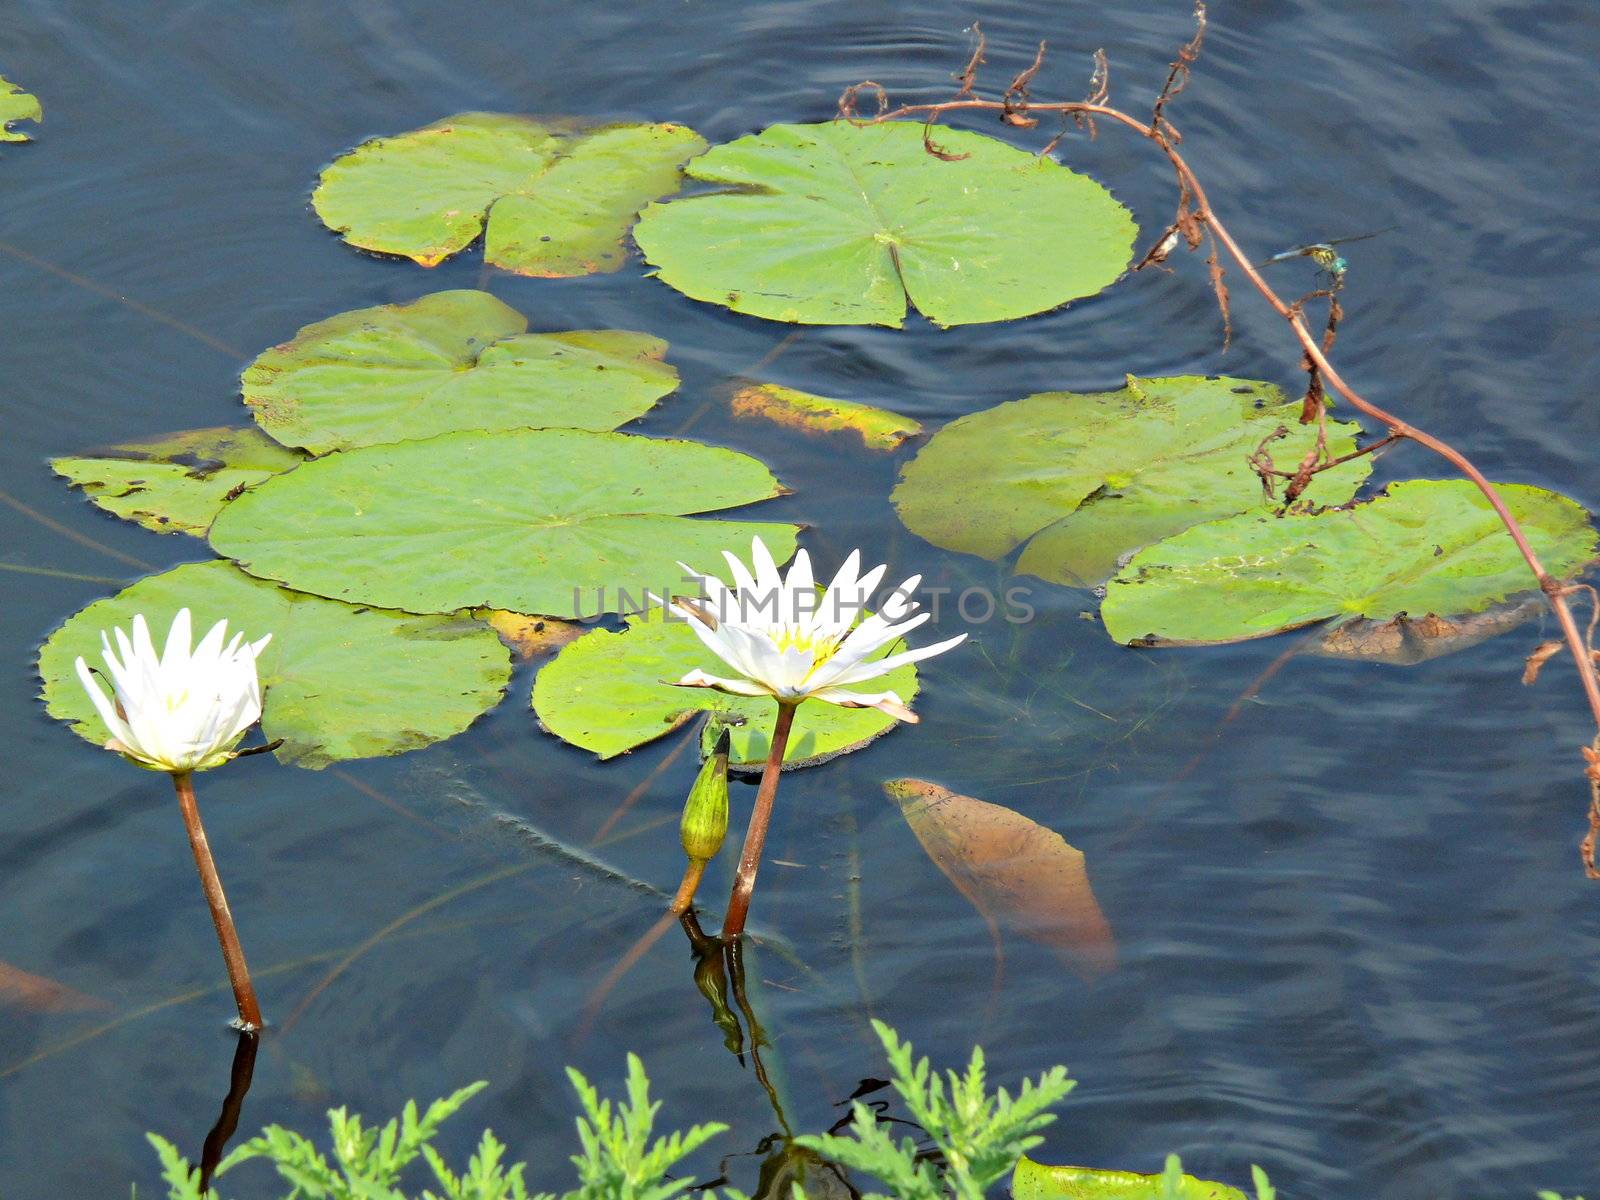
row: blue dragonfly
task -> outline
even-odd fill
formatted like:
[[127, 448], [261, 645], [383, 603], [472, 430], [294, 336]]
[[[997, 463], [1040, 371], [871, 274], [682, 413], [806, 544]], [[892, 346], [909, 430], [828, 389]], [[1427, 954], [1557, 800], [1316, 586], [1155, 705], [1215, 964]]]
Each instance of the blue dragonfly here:
[[1336, 287], [1342, 284], [1349, 267], [1347, 260], [1335, 248], [1342, 245], [1376, 237], [1395, 230], [1398, 226], [1393, 226], [1378, 231], [1332, 239], [1326, 241], [1299, 246], [1273, 255], [1258, 265], [1258, 269], [1295, 258], [1304, 257], [1310, 258], [1333, 282]]

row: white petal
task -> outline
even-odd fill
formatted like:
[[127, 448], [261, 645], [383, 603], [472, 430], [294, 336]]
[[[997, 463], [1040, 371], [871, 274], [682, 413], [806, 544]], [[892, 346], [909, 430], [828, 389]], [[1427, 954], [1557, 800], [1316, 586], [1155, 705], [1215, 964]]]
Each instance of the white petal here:
[[756, 585], [753, 577], [742, 561], [729, 551], [724, 551], [723, 554], [734, 580], [735, 590], [746, 592], [752, 592], [756, 591]]
[[872, 594], [876, 590], [887, 571], [887, 564], [879, 564], [856, 581], [863, 603], [870, 600]]
[[821, 687], [845, 681], [857, 682], [886, 673], [894, 667], [879, 667], [880, 660], [869, 662], [870, 656], [886, 645], [891, 644], [932, 617], [925, 613], [899, 624], [884, 623], [874, 615], [853, 631], [830, 660], [817, 673], [815, 681]]
[[741, 679], [729, 679], [710, 675], [695, 669], [676, 682], [676, 686], [709, 688], [736, 695], [751, 696], [772, 695], [770, 691], [749, 680]]
[[853, 596], [858, 592], [857, 577], [859, 572], [861, 555], [859, 549], [853, 549], [838, 570], [826, 589], [829, 594], [846, 594]]
[[856, 693], [835, 688], [813, 693], [810, 698], [850, 708], [874, 707], [903, 722], [916, 723], [919, 719], [894, 692], [870, 693]]
[[899, 620], [917, 610], [921, 606], [914, 598], [914, 594], [922, 579], [920, 574], [908, 578], [886, 598], [879, 610], [880, 614], [892, 621]]
[[841, 673], [835, 682], [839, 684], [853, 684], [880, 676], [909, 663], [919, 662], [945, 652], [966, 640], [967, 635], [963, 633], [947, 640], [927, 646], [912, 649], [877, 660], [862, 663], [850, 670]]
[[113, 703], [107, 696], [82, 657], [76, 660], [77, 673], [97, 712], [113, 737], [117, 740], [131, 746], [132, 738], [125, 722], [117, 716]]
[[818, 608], [814, 576], [809, 555], [805, 549], [799, 549], [784, 581], [785, 600], [780, 619], [785, 623], [796, 626], [809, 627], [815, 618]]
[[755, 573], [755, 591], [763, 596], [780, 594], [782, 587], [782, 581], [771, 553], [759, 536], [755, 536], [752, 541], [752, 560]]
[[680, 603], [676, 607], [687, 615], [687, 625], [712, 652], [738, 670], [745, 671], [745, 666], [736, 659], [738, 649], [729, 636], [729, 631], [735, 627], [720, 622], [715, 629], [702, 618], [703, 610]]
[[135, 614], [132, 623], [132, 643], [135, 656], [142, 661], [149, 663], [159, 662], [145, 617], [141, 614]]
[[186, 607], [179, 610], [173, 619], [170, 627], [161, 659], [161, 665], [164, 670], [169, 670], [189, 660], [192, 641], [191, 616], [190, 610]]

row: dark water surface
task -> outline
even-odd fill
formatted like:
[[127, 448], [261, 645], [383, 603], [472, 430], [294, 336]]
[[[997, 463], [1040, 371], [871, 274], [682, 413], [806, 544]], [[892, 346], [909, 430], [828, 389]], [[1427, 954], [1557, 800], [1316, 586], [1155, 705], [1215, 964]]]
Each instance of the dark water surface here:
[[[1413, 670], [1295, 659], [1218, 741], [1218, 722], [1284, 643], [1160, 655], [1117, 649], [1087, 620], [1083, 594], [1036, 584], [1032, 625], [976, 629], [976, 645], [926, 669], [922, 724], [784, 785], [765, 876], [755, 916], [788, 950], [756, 949], [751, 974], [791, 1122], [824, 1128], [860, 1077], [882, 1073], [864, 1014], [884, 1016], [940, 1061], [983, 1039], [1004, 1082], [1060, 1060], [1083, 1082], [1043, 1151], [1050, 1159], [1151, 1170], [1173, 1149], [1198, 1173], [1239, 1182], [1260, 1161], [1291, 1197], [1488, 1197], [1594, 1186], [1600, 1086], [1600, 892], [1576, 868], [1583, 795], [1572, 762], [1587, 719], [1566, 670], [1525, 692], [1516, 677], [1534, 628]], [[1081, 96], [1093, 48], [1109, 50], [1116, 99], [1143, 108], [1190, 23], [1184, 3], [847, 3], [801, 0], [595, 4], [112, 4], [16, 0], [0, 25], [0, 72], [40, 93], [48, 116], [36, 145], [0, 149], [0, 240], [60, 270], [0, 253], [0, 488], [38, 515], [0, 506], [0, 735], [8, 784], [0, 814], [0, 961], [60, 980], [110, 1007], [76, 1015], [0, 1009], [0, 1193], [11, 1199], [162, 1194], [142, 1132], [157, 1129], [195, 1155], [228, 1086], [227, 1002], [216, 952], [164, 781], [90, 749], [41, 713], [32, 664], [39, 640], [65, 615], [151, 568], [209, 556], [201, 542], [151, 534], [97, 512], [48, 473], [46, 456], [159, 431], [241, 420], [236, 373], [251, 356], [324, 315], [478, 281], [479, 250], [433, 271], [358, 255], [321, 229], [304, 204], [318, 167], [350, 144], [469, 108], [682, 120], [717, 142], [780, 120], [826, 118], [841, 87], [867, 76], [931, 99], [966, 52], [965, 25], [982, 18], [997, 76], [1024, 63], [1041, 35], [1055, 47], [1036, 92]], [[481, 1077], [493, 1083], [442, 1139], [455, 1158], [489, 1122], [546, 1188], [568, 1185], [570, 1061], [614, 1089], [628, 1048], [646, 1056], [672, 1123], [721, 1116], [730, 1179], [749, 1189], [775, 1118], [753, 1076], [723, 1049], [675, 930], [615, 989], [588, 1038], [578, 1037], [583, 999], [660, 910], [659, 898], [552, 858], [495, 814], [579, 848], [670, 749], [666, 742], [604, 767], [534, 728], [524, 669], [503, 706], [461, 738], [410, 756], [311, 774], [257, 759], [204, 779], [208, 825], [276, 1031], [265, 1043], [242, 1121], [317, 1127], [333, 1102], [378, 1115]], [[1217, 205], [1256, 252], [1395, 224], [1401, 231], [1354, 247], [1339, 360], [1357, 385], [1466, 449], [1499, 478], [1556, 486], [1594, 507], [1600, 336], [1600, 218], [1593, 202], [1600, 12], [1593, 2], [1220, 0], [1202, 67], [1175, 112]], [[1296, 385], [1297, 363], [1275, 318], [1239, 290], [1235, 347], [1224, 357], [1201, 264], [1188, 261], [1042, 319], [951, 331], [803, 329], [764, 372], [783, 383], [885, 404], [934, 423], [1039, 389], [1115, 387], [1123, 375], [1223, 371]], [[805, 541], [830, 566], [852, 544], [947, 587], [994, 581], [993, 567], [928, 547], [901, 530], [887, 502], [892, 462], [729, 419], [718, 388], [777, 349], [792, 330], [690, 302], [636, 269], [560, 283], [494, 275], [487, 286], [544, 328], [624, 326], [665, 335], [685, 386], [645, 423], [760, 453], [797, 492], [769, 512], [815, 526]], [[929, 862], [877, 785], [903, 773], [927, 776], [1046, 822], [1082, 849], [1120, 947], [1120, 970], [1085, 984], [1045, 949], [1012, 939], [998, 996], [986, 927]], [[694, 769], [686, 754], [658, 777], [597, 856], [620, 873], [670, 888], [679, 869], [672, 819]], [[1063, 155], [1109, 182], [1152, 232], [1170, 215], [1168, 174], [1141, 145], [1110, 129]], [[1422, 450], [1385, 458], [1379, 477], [1437, 474]], [[73, 282], [66, 271], [159, 310], [192, 333]], [[230, 1193], [277, 1195], [264, 1176], [239, 1172]], [[853, 935], [848, 894], [858, 857], [862, 919]]]

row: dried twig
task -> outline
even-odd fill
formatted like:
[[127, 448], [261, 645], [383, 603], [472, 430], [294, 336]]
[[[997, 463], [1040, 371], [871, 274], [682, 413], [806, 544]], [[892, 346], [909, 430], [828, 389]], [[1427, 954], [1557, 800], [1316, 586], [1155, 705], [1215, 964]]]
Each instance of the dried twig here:
[[[957, 112], [989, 112], [1010, 125], [1025, 124], [1043, 114], [1086, 123], [1101, 117], [1153, 142], [1172, 165], [1178, 193], [1174, 220], [1138, 267], [1161, 263], [1182, 240], [1192, 250], [1208, 242], [1207, 269], [1228, 336], [1231, 332], [1230, 300], [1222, 260], [1224, 252], [1253, 288], [1287, 324], [1301, 348], [1310, 381], [1301, 419], [1320, 419], [1328, 389], [1388, 431], [1385, 438], [1357, 453], [1366, 453], [1402, 439], [1418, 443], [1446, 461], [1480, 491], [1503, 524], [1560, 625], [1563, 641], [1575, 664], [1597, 732], [1595, 745], [1600, 747], [1600, 674], [1567, 600], [1569, 586], [1549, 573], [1496, 488], [1473, 462], [1453, 446], [1364, 397], [1345, 381], [1328, 357], [1342, 312], [1331, 294], [1329, 322], [1320, 340], [1304, 319], [1303, 302], [1288, 303], [1270, 285], [1211, 206], [1202, 182], [1178, 149], [1182, 135], [1166, 116], [1167, 105], [1185, 88], [1202, 46], [1207, 23], [1204, 0], [1195, 6], [1195, 35], [1179, 50], [1147, 121], [1109, 104], [1104, 56], [1097, 53], [1089, 100], [1042, 103], [1025, 94], [1038, 63], [1019, 74], [1000, 99], [985, 99], [977, 93], [977, 75], [985, 50], [982, 34], [965, 70], [957, 77], [960, 88], [951, 100], [929, 104], [907, 104], [883, 109], [867, 123], [912, 118], [923, 119], [925, 146], [939, 158], [953, 158], [932, 143], [932, 127], [943, 118]], [[1594, 789], [1589, 816], [1591, 828], [1583, 846], [1586, 871], [1600, 880], [1594, 864], [1595, 844], [1600, 841], [1600, 749], [1585, 747], [1586, 773]], [[1315, 461], [1287, 475], [1268, 463], [1262, 476], [1264, 487], [1272, 477], [1288, 477], [1294, 484], [1338, 463]], [[846, 91], [840, 113], [854, 120], [857, 93], [876, 84], [862, 84]], [[1060, 134], [1046, 143], [1045, 152], [1055, 149]], [[1265, 443], [1251, 460], [1265, 453]]]

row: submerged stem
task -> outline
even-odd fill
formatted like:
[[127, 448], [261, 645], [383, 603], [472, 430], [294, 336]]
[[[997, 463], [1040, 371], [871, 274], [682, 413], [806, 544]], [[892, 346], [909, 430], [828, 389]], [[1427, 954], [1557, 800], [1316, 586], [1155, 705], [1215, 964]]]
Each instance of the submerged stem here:
[[798, 702], [780, 701], [771, 744], [747, 832], [736, 877], [722, 931], [724, 939], [742, 936], [761, 860], [785, 752]]
[[236, 1002], [240, 1028], [247, 1031], [260, 1030], [264, 1024], [246, 962], [224, 891], [213, 860], [197, 807], [191, 772], [174, 773], [172, 778], [202, 886], [212, 917]]

